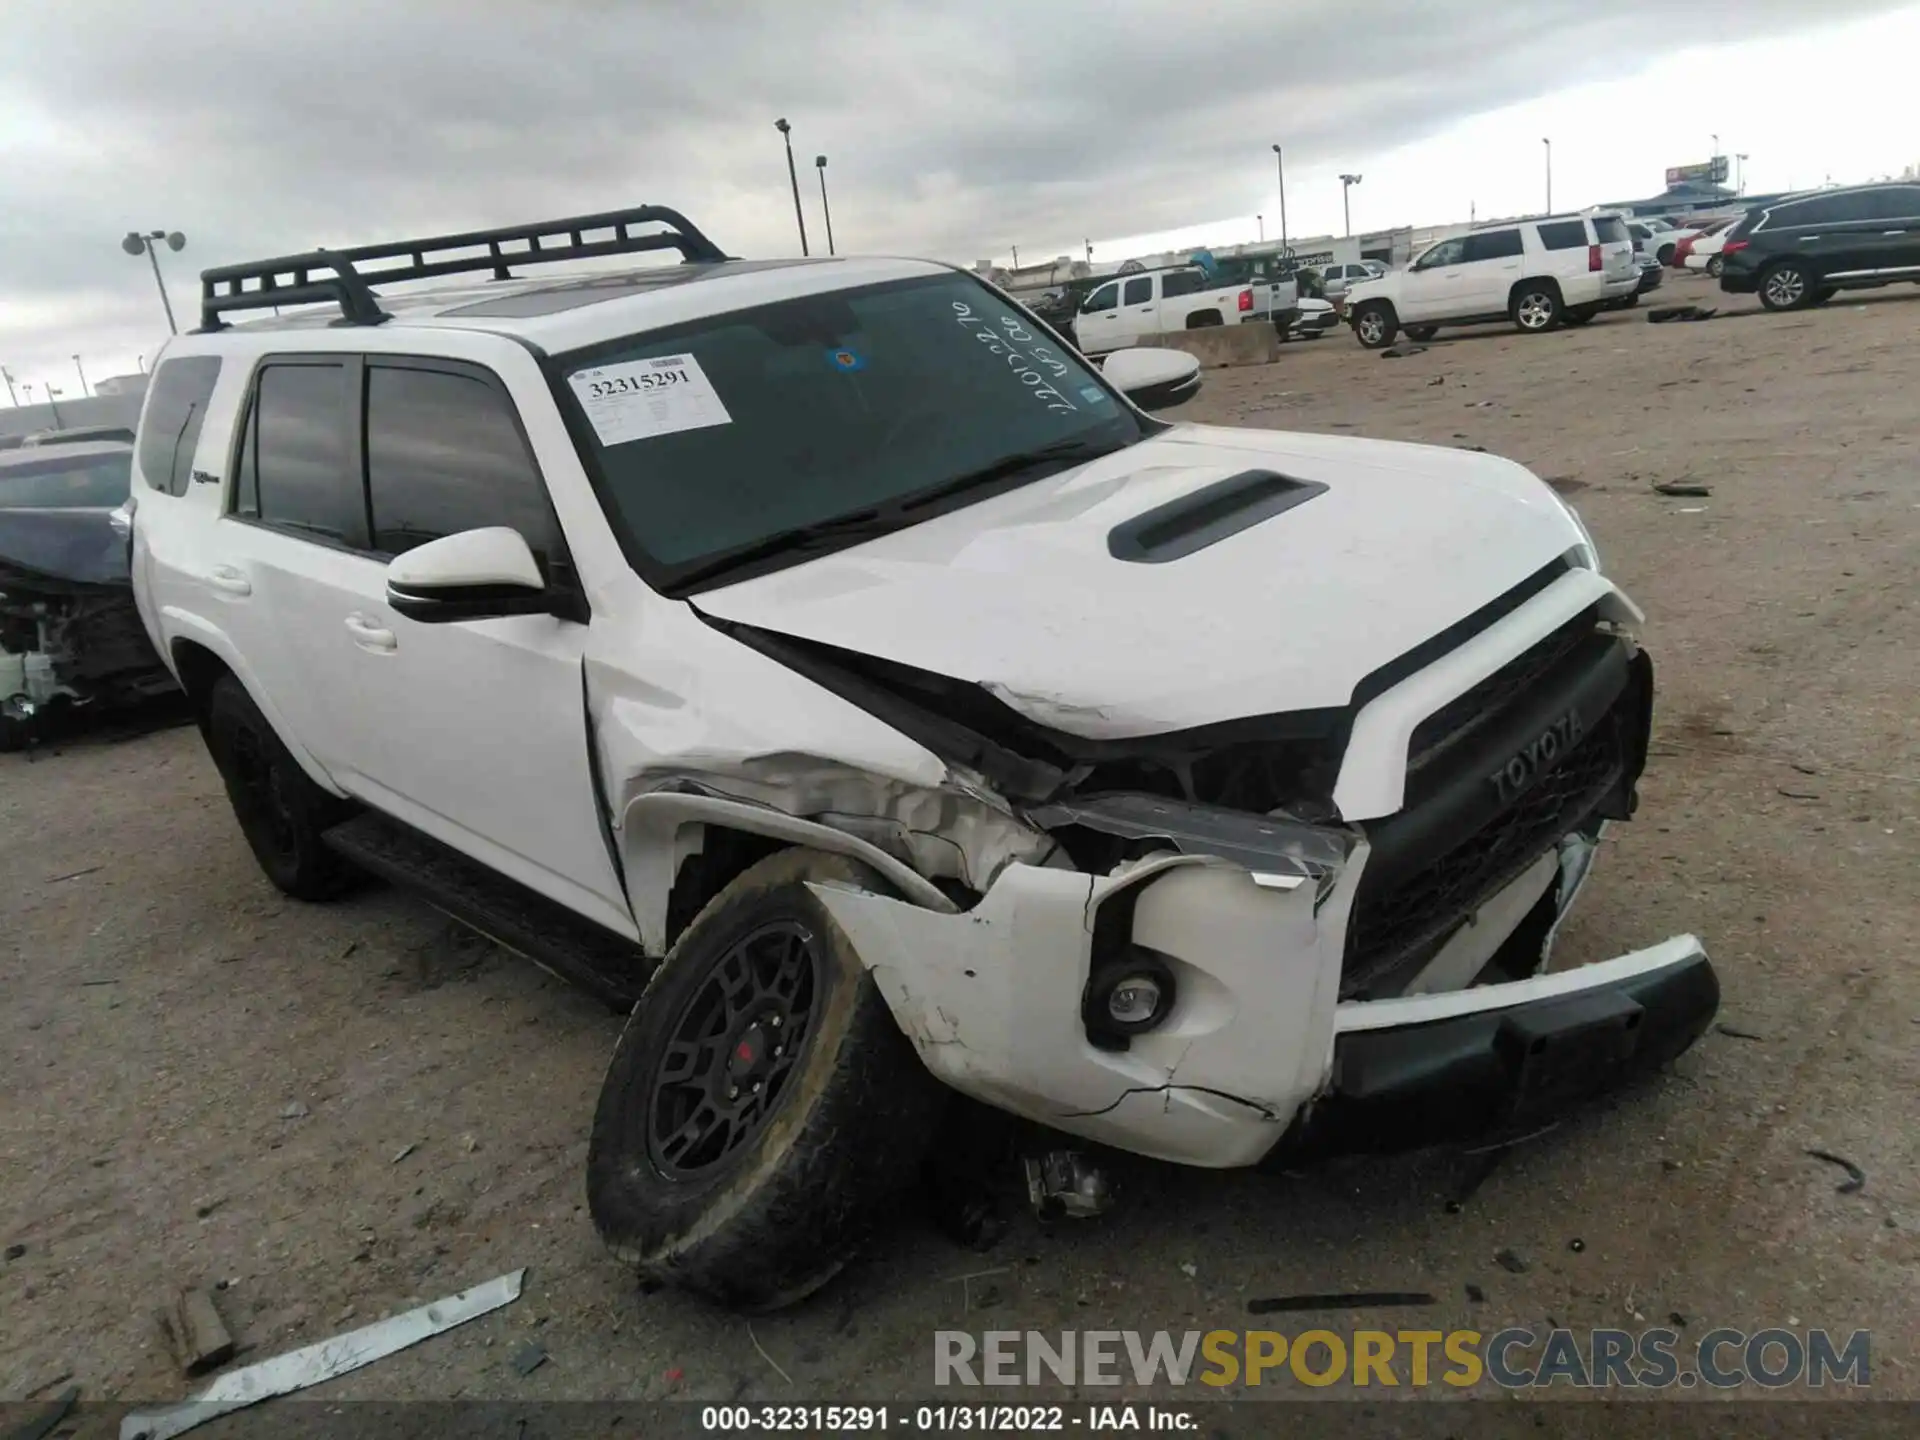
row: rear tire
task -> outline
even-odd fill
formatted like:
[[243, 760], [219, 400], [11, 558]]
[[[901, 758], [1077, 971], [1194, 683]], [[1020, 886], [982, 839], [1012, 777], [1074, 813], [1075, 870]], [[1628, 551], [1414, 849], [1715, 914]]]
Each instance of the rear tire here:
[[1655, 257], [1663, 267], [1670, 267], [1673, 263], [1676, 247], [1672, 242], [1660, 247]]
[[1723, 262], [1721, 256], [1715, 255], [1709, 258], [1706, 267], [1707, 274], [1712, 278], [1718, 279], [1723, 274]]
[[284, 893], [303, 900], [322, 901], [338, 896], [353, 884], [358, 872], [320, 838], [324, 831], [352, 814], [352, 804], [328, 794], [306, 775], [237, 678], [228, 673], [217, 681], [209, 694], [204, 731], [208, 748], [220, 773], [241, 829], [266, 876]]
[[1558, 288], [1546, 282], [1526, 281], [1516, 287], [1510, 302], [1510, 318], [1515, 327], [1525, 333], [1544, 333], [1558, 327], [1565, 315]]
[[1405, 332], [1409, 339], [1417, 343], [1425, 343], [1433, 339], [1438, 331], [1438, 325], [1419, 325], [1406, 327]]
[[1804, 308], [1817, 292], [1812, 276], [1802, 262], [1795, 260], [1781, 260], [1770, 265], [1759, 275], [1758, 288], [1760, 302], [1765, 309], [1776, 312]]
[[845, 857], [792, 848], [764, 858], [727, 885], [688, 926], [654, 975], [617, 1045], [597, 1105], [588, 1154], [588, 1201], [596, 1229], [615, 1254], [644, 1277], [684, 1287], [733, 1308], [763, 1312], [794, 1304], [835, 1277], [872, 1227], [916, 1180], [945, 1095], [899, 1030], [865, 966], [806, 882], [830, 880], [883, 890], [875, 874]]
[[1395, 311], [1388, 301], [1367, 301], [1356, 309], [1352, 322], [1355, 335], [1364, 348], [1381, 349], [1392, 344], [1399, 328]]

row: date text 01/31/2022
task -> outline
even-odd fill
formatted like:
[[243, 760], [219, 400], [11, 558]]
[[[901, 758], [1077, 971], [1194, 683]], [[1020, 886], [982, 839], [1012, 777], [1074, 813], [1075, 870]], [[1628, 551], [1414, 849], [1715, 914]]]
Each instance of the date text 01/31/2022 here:
[[763, 1433], [847, 1434], [898, 1431], [929, 1433], [993, 1433], [1024, 1434], [1077, 1431], [1092, 1434], [1144, 1431], [1172, 1433], [1196, 1431], [1200, 1425], [1193, 1415], [1183, 1410], [1126, 1404], [1073, 1407], [1054, 1405], [923, 1405], [915, 1407], [811, 1405], [769, 1406], [706, 1406], [701, 1413], [703, 1431], [748, 1434]]

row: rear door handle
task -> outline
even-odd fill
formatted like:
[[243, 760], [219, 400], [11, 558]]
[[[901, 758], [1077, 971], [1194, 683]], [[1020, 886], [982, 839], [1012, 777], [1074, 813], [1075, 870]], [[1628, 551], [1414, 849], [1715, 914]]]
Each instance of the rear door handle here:
[[355, 644], [365, 649], [381, 652], [391, 652], [397, 649], [397, 640], [393, 631], [368, 621], [365, 617], [357, 614], [348, 616], [345, 621], [345, 626]]
[[206, 578], [208, 583], [214, 588], [226, 593], [238, 596], [246, 596], [251, 594], [251, 584], [244, 573], [232, 566], [219, 565], [212, 568]]

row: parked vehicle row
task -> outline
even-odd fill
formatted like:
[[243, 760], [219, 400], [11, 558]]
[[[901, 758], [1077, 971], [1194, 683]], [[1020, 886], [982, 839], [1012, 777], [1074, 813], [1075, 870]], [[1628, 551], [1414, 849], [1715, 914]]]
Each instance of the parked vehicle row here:
[[1223, 283], [1198, 266], [1190, 264], [1118, 275], [1097, 286], [1080, 305], [1073, 326], [1074, 340], [1083, 353], [1094, 358], [1139, 343], [1161, 332], [1245, 324], [1279, 326], [1284, 334], [1299, 316], [1292, 281], [1256, 279]]
[[[130, 529], [139, 617], [192, 703], [243, 834], [272, 883], [302, 900], [336, 896], [360, 869], [418, 886], [446, 910], [629, 1010], [590, 1128], [586, 1198], [612, 1252], [643, 1273], [750, 1309], [789, 1305], [828, 1281], [916, 1174], [953, 1092], [1097, 1144], [1212, 1169], [1547, 1123], [1572, 1104], [1686, 1049], [1712, 1020], [1719, 984], [1694, 936], [1557, 973], [1549, 950], [1611, 824], [1634, 815], [1651, 726], [1654, 678], [1627, 601], [1571, 505], [1517, 463], [1456, 449], [1165, 422], [1148, 412], [1199, 390], [1198, 363], [1173, 351], [1118, 348], [1096, 367], [975, 275], [919, 260], [734, 261], [674, 210], [645, 209], [288, 257], [204, 272], [200, 327], [164, 347], [140, 422]], [[1598, 266], [1528, 275], [1539, 233], [1513, 240], [1523, 294], [1563, 315], [1635, 280], [1597, 229]], [[520, 271], [589, 253], [678, 249], [681, 265], [405, 291], [409, 282], [495, 267], [482, 242]], [[274, 304], [318, 306], [234, 327], [229, 318]]]

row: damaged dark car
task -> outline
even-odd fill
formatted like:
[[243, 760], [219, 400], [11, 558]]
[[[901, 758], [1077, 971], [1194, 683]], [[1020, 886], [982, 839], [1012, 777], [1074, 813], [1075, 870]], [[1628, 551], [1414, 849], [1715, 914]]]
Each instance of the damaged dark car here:
[[48, 735], [80, 708], [119, 708], [173, 692], [176, 686], [151, 645], [134, 605], [129, 570], [131, 446], [114, 440], [29, 447], [0, 453], [0, 750], [19, 750]]

